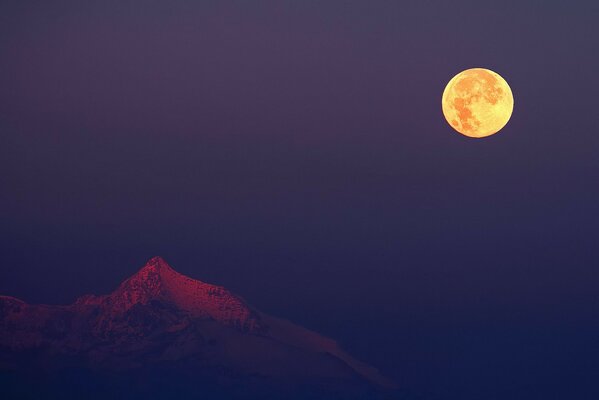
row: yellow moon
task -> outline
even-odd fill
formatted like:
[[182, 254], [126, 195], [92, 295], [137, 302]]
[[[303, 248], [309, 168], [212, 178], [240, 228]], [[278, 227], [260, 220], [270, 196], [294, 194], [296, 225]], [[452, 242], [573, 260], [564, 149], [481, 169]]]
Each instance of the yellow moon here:
[[474, 138], [480, 138], [492, 135], [501, 130], [508, 122], [512, 114], [514, 102], [512, 91], [507, 82], [498, 74], [490, 70], [481, 68], [473, 68], [461, 72], [451, 79], [444, 90], [442, 98], [442, 109], [445, 117], [450, 126], [463, 135]]

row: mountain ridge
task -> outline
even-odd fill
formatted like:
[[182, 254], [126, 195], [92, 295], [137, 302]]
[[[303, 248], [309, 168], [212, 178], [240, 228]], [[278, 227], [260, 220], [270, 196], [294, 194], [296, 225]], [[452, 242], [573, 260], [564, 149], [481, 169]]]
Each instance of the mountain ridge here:
[[[285, 320], [268, 315], [251, 307], [240, 297], [223, 287], [203, 282], [178, 273], [162, 257], [154, 257], [108, 295], [82, 295], [73, 304], [64, 306], [32, 305], [10, 296], [0, 296], [0, 369], [17, 370], [24, 366], [40, 365], [61, 368], [65, 365], [74, 365], [97, 370], [133, 370], [148, 366], [172, 365], [176, 363], [189, 363], [196, 369], [220, 377], [225, 370], [227, 376], [256, 377], [274, 381], [283, 379], [298, 382], [362, 382], [375, 388], [393, 388], [394, 384], [379, 374], [377, 370], [355, 359], [341, 349], [335, 341]], [[24, 354], [34, 357], [23, 362], [19, 357]]]
[[76, 300], [75, 304], [100, 305], [112, 308], [116, 311], [122, 312], [127, 310], [136, 304], [146, 304], [152, 300], [163, 300], [174, 304], [179, 308], [197, 317], [210, 317], [226, 325], [235, 326], [245, 331], [252, 332], [259, 332], [261, 328], [258, 315], [238, 296], [221, 286], [214, 285], [190, 278], [177, 272], [161, 256], [156, 256], [151, 259], [136, 273], [121, 283], [117, 289], [108, 295], [100, 296], [83, 296]]

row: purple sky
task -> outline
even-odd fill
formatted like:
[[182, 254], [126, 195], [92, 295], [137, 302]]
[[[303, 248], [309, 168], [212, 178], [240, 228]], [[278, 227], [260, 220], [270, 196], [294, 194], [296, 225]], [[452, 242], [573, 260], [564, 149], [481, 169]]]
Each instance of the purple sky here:
[[[200, 1], [5, 1], [0, 2], [0, 172], [0, 292], [32, 302], [68, 303], [83, 292], [106, 293], [155, 254], [164, 256], [179, 272], [232, 289], [264, 311], [287, 318], [335, 338], [351, 352], [416, 392], [429, 392], [446, 398], [474, 399], [597, 398], [599, 373], [599, 252], [597, 228], [599, 221], [599, 24], [599, 3], [592, 1], [435, 2], [431, 1], [312, 1], [244, 2]], [[516, 100], [513, 117], [503, 132], [484, 140], [467, 139], [453, 132], [442, 117], [440, 99], [444, 86], [455, 73], [470, 67], [492, 68], [510, 83]]]

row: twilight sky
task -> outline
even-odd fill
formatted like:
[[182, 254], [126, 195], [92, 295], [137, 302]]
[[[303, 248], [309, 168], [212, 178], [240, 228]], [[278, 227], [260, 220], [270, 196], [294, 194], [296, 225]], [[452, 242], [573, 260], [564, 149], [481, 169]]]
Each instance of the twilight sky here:
[[[596, 399], [599, 395], [599, 184], [599, 1], [271, 1], [267, 2], [164, 0], [47, 1], [3, 0], [0, 8], [0, 292], [32, 302], [69, 303], [80, 294], [108, 292], [155, 254], [165, 257], [179, 272], [232, 289], [263, 311], [286, 318], [337, 339], [351, 353], [376, 366], [411, 391], [445, 399]], [[510, 83], [516, 101], [513, 117], [503, 132], [481, 141], [461, 137], [446, 124], [439, 105], [444, 86], [455, 73], [470, 67], [490, 67]]]

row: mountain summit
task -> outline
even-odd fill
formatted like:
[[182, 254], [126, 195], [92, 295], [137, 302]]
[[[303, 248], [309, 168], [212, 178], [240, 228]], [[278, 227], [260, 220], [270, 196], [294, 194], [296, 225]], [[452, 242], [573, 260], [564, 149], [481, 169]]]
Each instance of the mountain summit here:
[[[227, 398], [263, 398], [264, 393], [280, 393], [276, 396], [287, 396], [286, 392], [335, 393], [343, 398], [362, 398], [348, 395], [362, 393], [367, 398], [392, 385], [373, 368], [356, 360], [345, 352], [332, 340], [287, 321], [273, 317], [252, 308], [243, 299], [224, 288], [189, 278], [177, 272], [162, 258], [154, 257], [136, 273], [122, 283], [111, 293], [103, 296], [87, 295], [81, 297], [71, 306], [30, 305], [18, 299], [0, 296], [0, 370], [19, 374], [25, 371], [51, 371], [59, 375], [74, 368], [86, 372], [89, 380], [114, 380], [116, 376], [137, 376], [119, 381], [126, 387], [132, 382], [146, 380], [138, 375], [163, 377], [167, 370], [175, 376], [174, 381], [185, 380], [186, 393], [205, 393], [204, 389], [211, 387], [216, 398], [221, 395]], [[120, 387], [111, 382], [106, 388]], [[128, 388], [128, 396], [137, 396]], [[27, 398], [23, 393], [14, 393], [20, 397]]]
[[135, 274], [122, 283], [113, 293], [105, 296], [85, 296], [77, 300], [76, 304], [93, 305], [98, 305], [113, 312], [125, 312], [137, 305], [146, 305], [153, 301], [159, 301], [171, 304], [194, 317], [208, 317], [225, 325], [231, 326], [247, 332], [259, 332], [261, 328], [259, 318], [241, 299], [224, 288], [192, 279], [177, 272], [161, 257], [154, 257], [148, 261], [146, 265]]

